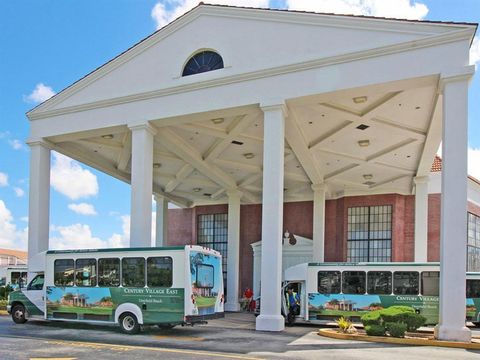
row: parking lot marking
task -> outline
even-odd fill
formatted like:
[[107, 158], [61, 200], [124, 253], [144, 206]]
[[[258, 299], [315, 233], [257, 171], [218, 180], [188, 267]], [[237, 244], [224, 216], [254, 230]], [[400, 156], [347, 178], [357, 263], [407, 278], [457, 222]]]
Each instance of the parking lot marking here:
[[160, 335], [155, 335], [154, 338], [162, 340], [170, 340], [189, 341], [204, 341], [205, 339], [201, 337], [189, 336], [178, 336]]
[[28, 360], [75, 360], [78, 358], [52, 358], [48, 357], [50, 358], [31, 358]]
[[71, 346], [101, 348], [108, 348], [114, 350], [125, 351], [140, 350], [156, 352], [186, 354], [196, 356], [206, 356], [231, 359], [252, 360], [264, 360], [261, 358], [246, 356], [239, 354], [218, 353], [199, 350], [192, 350], [172, 349], [142, 346], [128, 345], [120, 345], [104, 343], [78, 341], [60, 340], [53, 340], [45, 338], [24, 336], [6, 335], [1, 335], [5, 338], [13, 338], [43, 341], [50, 344], [55, 344], [65, 346]]

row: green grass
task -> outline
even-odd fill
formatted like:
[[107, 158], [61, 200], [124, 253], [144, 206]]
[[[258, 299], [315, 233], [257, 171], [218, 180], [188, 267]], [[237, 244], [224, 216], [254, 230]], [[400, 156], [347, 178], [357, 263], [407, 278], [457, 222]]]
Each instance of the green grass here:
[[201, 308], [206, 307], [210, 307], [215, 305], [216, 299], [215, 297], [197, 297], [196, 300], [197, 307]]
[[53, 306], [49, 305], [47, 308], [48, 313], [54, 312], [54, 311], [58, 312], [62, 312], [82, 314], [108, 315], [112, 315], [112, 308], [104, 307], [90, 307], [82, 308], [84, 307], [66, 306]]

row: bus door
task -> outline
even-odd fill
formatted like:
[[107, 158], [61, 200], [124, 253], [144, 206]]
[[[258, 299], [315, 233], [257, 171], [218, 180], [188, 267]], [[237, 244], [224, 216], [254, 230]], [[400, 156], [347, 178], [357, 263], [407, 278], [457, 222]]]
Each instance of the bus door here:
[[283, 284], [282, 289], [282, 314], [286, 315], [290, 313], [287, 304], [288, 289], [291, 288], [293, 292], [297, 294], [300, 300], [300, 309], [298, 313], [297, 313], [295, 317], [305, 319], [307, 308], [306, 309], [307, 303], [305, 289], [306, 289], [304, 281], [288, 281]]
[[22, 292], [29, 301], [30, 303], [25, 304], [30, 315], [39, 315], [39, 310], [41, 313], [45, 313], [45, 302], [44, 279], [44, 274], [37, 274], [28, 285], [26, 289], [22, 289]]

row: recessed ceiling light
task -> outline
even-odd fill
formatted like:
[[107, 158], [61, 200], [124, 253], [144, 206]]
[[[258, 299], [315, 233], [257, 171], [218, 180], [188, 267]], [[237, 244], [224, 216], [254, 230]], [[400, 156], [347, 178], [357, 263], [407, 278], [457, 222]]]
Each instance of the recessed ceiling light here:
[[373, 175], [371, 174], [364, 174], [363, 177], [365, 180], [371, 180], [373, 177]]
[[243, 145], [244, 143], [240, 141], [234, 140], [230, 143], [237, 145]]
[[202, 189], [198, 187], [192, 189], [194, 190], [192, 191], [196, 192], [200, 192]]
[[367, 181], [362, 184], [370, 186], [375, 184], [375, 182], [371, 181]]
[[252, 153], [246, 153], [242, 155], [247, 159], [251, 159], [255, 157], [256, 156]]
[[204, 193], [203, 195], [207, 197], [211, 197], [212, 194], [208, 193]]
[[363, 130], [367, 129], [368, 127], [369, 129], [369, 125], [363, 124], [361, 124], [357, 126], [356, 129]]
[[415, 109], [418, 110], [422, 108], [420, 106], [416, 106]]
[[111, 134], [105, 134], [107, 135], [102, 135], [102, 138], [107, 139], [113, 139], [113, 135]]
[[153, 163], [153, 168], [157, 169], [161, 167], [161, 163]]
[[222, 123], [224, 122], [224, 118], [217, 118], [210, 120], [214, 123], [213, 124], [217, 125]]
[[355, 97], [352, 99], [354, 103], [358, 104], [363, 103], [365, 103], [367, 100], [368, 99], [367, 96], [358, 96], [360, 97]]
[[358, 141], [358, 145], [361, 147], [366, 147], [370, 145], [370, 143], [368, 139], [364, 139], [366, 140], [360, 140]]

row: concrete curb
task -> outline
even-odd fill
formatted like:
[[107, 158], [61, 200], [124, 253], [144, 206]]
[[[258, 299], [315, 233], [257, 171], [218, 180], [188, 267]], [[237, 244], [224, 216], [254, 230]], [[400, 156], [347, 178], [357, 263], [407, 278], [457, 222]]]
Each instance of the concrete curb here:
[[375, 336], [344, 334], [332, 329], [319, 329], [318, 335], [330, 338], [345, 340], [350, 340], [385, 343], [404, 345], [434, 346], [440, 347], [459, 348], [473, 350], [480, 350], [480, 343], [471, 343], [447, 341], [411, 338], [398, 338]]

